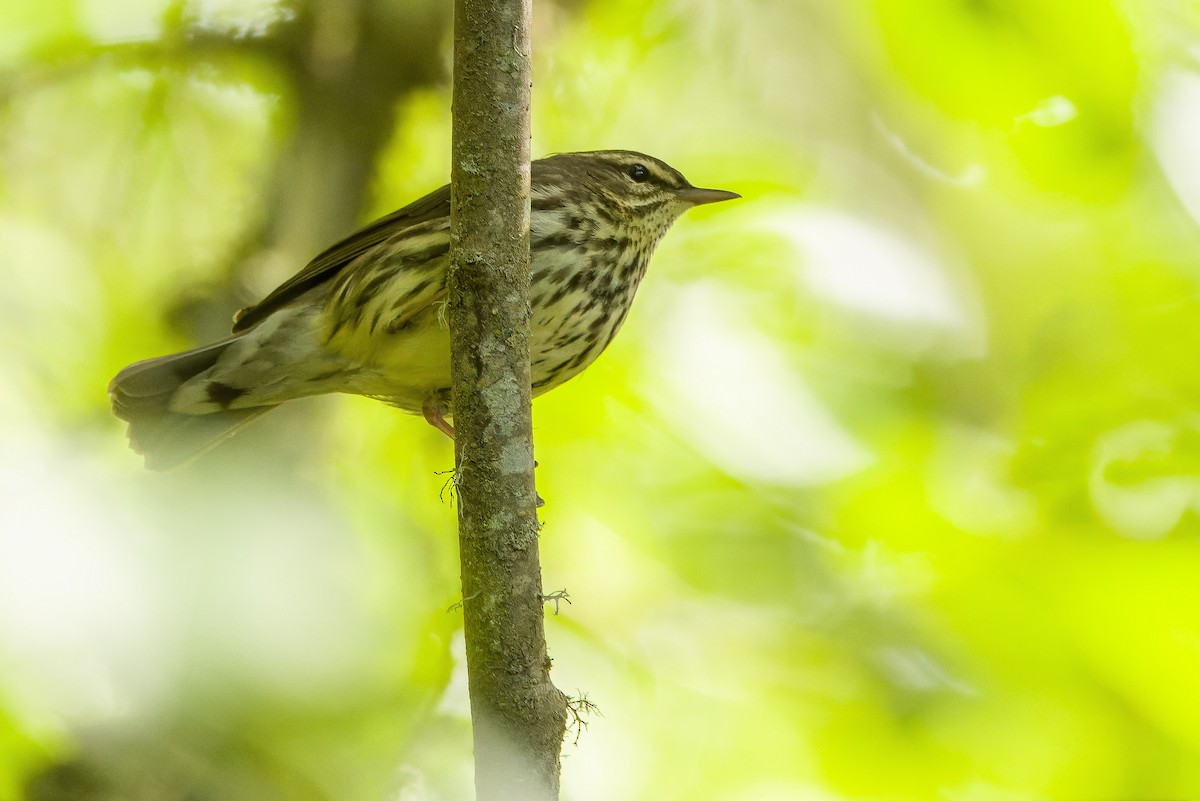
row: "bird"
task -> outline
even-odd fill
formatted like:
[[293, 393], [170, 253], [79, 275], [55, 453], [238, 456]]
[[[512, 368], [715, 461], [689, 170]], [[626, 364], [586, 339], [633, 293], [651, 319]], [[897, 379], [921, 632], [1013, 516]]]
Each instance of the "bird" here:
[[[418, 415], [453, 439], [449, 332], [446, 323], [450, 237], [450, 189], [449, 184], [369, 224], [323, 251], [258, 303], [236, 313], [231, 336], [199, 347], [130, 364], [107, 387], [115, 416], [127, 422], [129, 443], [151, 469], [163, 470], [191, 461], [265, 412], [289, 400], [327, 393], [351, 393], [372, 397]], [[592, 364], [622, 326], [655, 247], [675, 221], [691, 207], [740, 198], [736, 192], [695, 187], [680, 172], [655, 157], [633, 151], [609, 150], [558, 154], [531, 162], [529, 234], [530, 238], [529, 342], [532, 396], [557, 388]]]

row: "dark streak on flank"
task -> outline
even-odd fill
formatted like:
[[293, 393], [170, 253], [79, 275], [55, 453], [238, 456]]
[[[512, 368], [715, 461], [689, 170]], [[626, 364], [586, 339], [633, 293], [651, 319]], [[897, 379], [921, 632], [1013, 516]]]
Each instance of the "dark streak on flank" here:
[[548, 376], [552, 377], [555, 380], [561, 381], [570, 359], [570, 358], [561, 361], [546, 370]]
[[449, 236], [442, 239], [413, 254], [409, 254], [405, 257], [405, 261], [410, 263], [419, 269], [430, 267], [429, 262], [447, 255], [449, 248]]
[[206, 393], [210, 401], [219, 405], [224, 409], [228, 409], [234, 401], [246, 394], [247, 390], [239, 388], [220, 382], [212, 381], [206, 386]]
[[568, 232], [564, 231], [539, 237], [532, 241], [531, 248], [542, 250], [555, 249], [566, 249], [576, 246], [578, 243], [575, 237]]
[[538, 212], [552, 211], [563, 207], [566, 198], [560, 193], [554, 193], [552, 194], [545, 194], [536, 196], [531, 199], [531, 211], [540, 211]]
[[569, 362], [567, 366], [569, 369], [578, 367], [590, 360], [593, 348], [588, 348], [579, 353]]
[[548, 305], [554, 305], [564, 298], [571, 291], [571, 287], [565, 283], [561, 283], [550, 298]]
[[574, 343], [583, 337], [584, 333], [581, 331], [569, 336], [561, 336], [555, 343], [556, 348], [564, 348]]
[[596, 277], [595, 271], [587, 270], [588, 271], [581, 270], [572, 275], [565, 286], [571, 291], [575, 292], [582, 291], [585, 285], [593, 282]]
[[354, 300], [355, 306], [361, 309], [361, 307], [377, 296], [379, 291], [384, 284], [396, 276], [396, 268], [390, 267], [378, 270], [376, 275], [372, 276], [369, 281], [362, 285], [356, 294]]
[[345, 323], [345, 318], [339, 315], [340, 316], [335, 316], [333, 325], [324, 343], [327, 344], [335, 338]]
[[433, 283], [433, 279], [429, 278], [418, 283], [405, 295], [404, 300], [406, 302], [413, 300], [423, 292]]

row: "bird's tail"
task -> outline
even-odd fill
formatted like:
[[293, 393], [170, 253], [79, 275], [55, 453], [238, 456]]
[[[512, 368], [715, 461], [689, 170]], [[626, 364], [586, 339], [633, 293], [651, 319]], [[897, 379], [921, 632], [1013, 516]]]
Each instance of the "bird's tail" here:
[[148, 469], [164, 470], [187, 462], [211, 448], [260, 415], [275, 407], [270, 405], [247, 408], [221, 410], [205, 414], [187, 414], [171, 411], [170, 405], [177, 390], [185, 383], [214, 366], [224, 350], [240, 337], [235, 337], [184, 352], [137, 362], [121, 370], [110, 384], [108, 389], [115, 415], [129, 423], [128, 436], [133, 451], [143, 455]]

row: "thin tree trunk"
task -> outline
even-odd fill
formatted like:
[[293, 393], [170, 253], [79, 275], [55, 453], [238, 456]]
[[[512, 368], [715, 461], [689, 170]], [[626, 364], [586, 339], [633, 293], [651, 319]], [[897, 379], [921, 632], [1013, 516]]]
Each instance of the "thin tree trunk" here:
[[449, 315], [451, 335], [461, 562], [467, 660], [474, 738], [478, 801], [547, 801], [558, 798], [559, 756], [565, 725], [565, 699], [550, 681], [545, 642], [532, 440], [528, 343], [530, 0], [455, 0], [454, 109]]

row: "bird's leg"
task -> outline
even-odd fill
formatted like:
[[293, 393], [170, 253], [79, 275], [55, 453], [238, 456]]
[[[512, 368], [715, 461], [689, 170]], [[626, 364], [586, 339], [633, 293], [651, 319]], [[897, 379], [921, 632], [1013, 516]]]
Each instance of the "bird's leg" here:
[[[456, 440], [456, 432], [453, 426], [445, 419], [446, 407], [445, 402], [435, 397], [428, 398], [422, 408], [423, 418], [430, 424], [445, 434], [452, 440]], [[537, 508], [544, 506], [544, 500], [535, 492], [535, 499]], [[533, 467], [539, 466], [536, 459]]]
[[[435, 395], [427, 398], [422, 407], [422, 417], [430, 424], [445, 434], [454, 442], [457, 450], [456, 432], [452, 425], [445, 419], [446, 403]], [[444, 502], [448, 490], [452, 504], [457, 493], [457, 468], [453, 467], [448, 471], [439, 471], [439, 473], [449, 473], [449, 477], [445, 481], [439, 494], [439, 499]]]
[[446, 409], [444, 402], [436, 398], [429, 398], [422, 407], [422, 415], [427, 422], [445, 434], [452, 440], [456, 440], [456, 432], [454, 428], [445, 418]]

